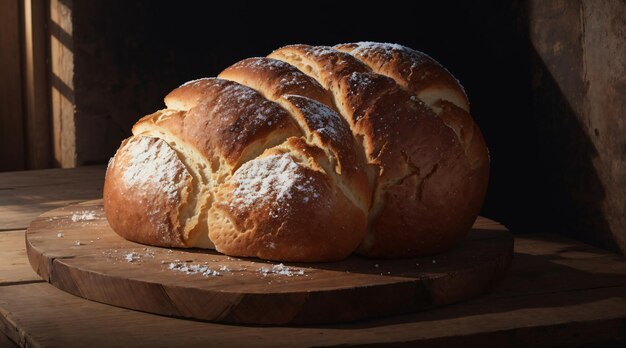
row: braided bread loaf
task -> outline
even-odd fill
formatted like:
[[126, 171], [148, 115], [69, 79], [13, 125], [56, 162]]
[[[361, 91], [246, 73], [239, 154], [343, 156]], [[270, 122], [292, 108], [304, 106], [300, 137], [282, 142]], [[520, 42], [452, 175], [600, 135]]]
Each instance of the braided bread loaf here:
[[248, 58], [229, 67], [217, 77], [191, 81], [172, 91], [164, 100], [167, 108], [142, 118], [133, 127], [133, 136], [125, 140], [108, 166], [104, 190], [104, 206], [109, 223], [118, 234], [130, 240], [157, 246], [214, 248], [228, 255], [287, 261], [329, 261], [342, 259], [355, 251], [371, 257], [405, 257], [435, 253], [447, 249], [465, 236], [479, 212], [487, 186], [489, 161], [483, 137], [469, 114], [469, 104], [462, 88], [450, 73], [427, 55], [396, 44], [358, 43], [326, 47], [295, 45], [276, 50], [266, 58]]

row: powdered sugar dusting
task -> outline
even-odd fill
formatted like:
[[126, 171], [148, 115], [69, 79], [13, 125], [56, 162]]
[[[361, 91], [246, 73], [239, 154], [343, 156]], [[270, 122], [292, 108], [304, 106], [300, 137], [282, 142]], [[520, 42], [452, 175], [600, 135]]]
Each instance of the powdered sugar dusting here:
[[115, 157], [111, 157], [108, 162], [107, 165], [107, 169], [108, 169], [114, 166], [115, 164]]
[[325, 46], [315, 46], [310, 49], [310, 52], [313, 56], [322, 57], [326, 55], [336, 54], [337, 52], [336, 50], [331, 47]]
[[[361, 58], [366, 58], [371, 55], [379, 55], [384, 56], [387, 62], [398, 60], [403, 61], [410, 60], [411, 65], [404, 68], [405, 69], [402, 73], [410, 78], [424, 80], [432, 73], [430, 68], [421, 68], [425, 65], [430, 66], [434, 64], [446, 72], [447, 70], [426, 53], [412, 49], [402, 45], [390, 43], [366, 42], [368, 41], [351, 44], [336, 45], [339, 46], [345, 46], [351, 49], [350, 53]], [[462, 88], [459, 82], [459, 86]]]
[[127, 153], [127, 167], [123, 174], [123, 180], [127, 187], [139, 190], [146, 186], [157, 187], [164, 193], [168, 200], [175, 201], [178, 195], [180, 180], [180, 174], [183, 168], [179, 161], [175, 152], [163, 141], [159, 139], [147, 137], [141, 137], [137, 139], [133, 139], [126, 145]]
[[343, 122], [341, 118], [336, 112], [325, 105], [319, 102], [309, 98], [301, 96], [286, 95], [285, 98], [289, 99], [294, 102], [303, 112], [306, 118], [307, 125], [310, 127], [311, 131], [315, 131], [321, 134], [328, 139], [340, 139], [349, 135], [351, 136], [347, 127]]
[[[400, 54], [411, 59], [414, 65], [418, 65], [430, 59], [426, 54], [414, 50], [402, 45], [391, 43], [382, 43], [365, 41], [347, 45], [352, 49], [351, 54], [358, 56], [367, 56], [372, 53], [375, 54], [384, 55], [387, 60], [392, 60], [395, 54]], [[344, 44], [336, 46], [343, 46]]]
[[290, 204], [284, 202], [292, 198], [296, 192], [309, 194], [316, 198], [319, 197], [309, 178], [304, 177], [301, 172], [300, 167], [292, 158], [289, 154], [277, 154], [253, 160], [246, 163], [239, 168], [234, 175], [233, 179], [237, 186], [233, 193], [233, 198], [231, 202], [231, 207], [235, 207], [246, 208], [252, 205], [274, 202], [278, 205], [284, 205], [284, 208], [288, 208]]
[[[388, 50], [409, 51], [413, 51], [405, 46], [393, 43], [385, 43], [366, 41], [362, 42], [354, 43], [355, 47], [353, 51], [355, 53], [364, 53], [368, 50]], [[340, 46], [342, 45], [337, 45]]]
[[199, 78], [201, 79], [197, 79], [189, 81], [188, 81], [182, 84], [180, 87], [189, 86], [197, 85], [207, 80], [209, 80], [212, 78]]
[[248, 66], [256, 69], [263, 70], [267, 69], [272, 70], [280, 70], [288, 68], [290, 66], [286, 63], [278, 60], [264, 57], [255, 57], [243, 62], [245, 63], [249, 63]]
[[[247, 106], [254, 103], [255, 104], [263, 100], [259, 98], [258, 93], [252, 89], [245, 86], [234, 83], [230, 83], [222, 91], [220, 98], [226, 98], [229, 100], [235, 100], [238, 105], [245, 105]], [[222, 99], [218, 99], [218, 104], [220, 100]]]
[[371, 74], [355, 72], [354, 72], [349, 76], [349, 80], [348, 80], [351, 85], [356, 85], [360, 86], [360, 88], [364, 89], [375, 83], [373, 79]]

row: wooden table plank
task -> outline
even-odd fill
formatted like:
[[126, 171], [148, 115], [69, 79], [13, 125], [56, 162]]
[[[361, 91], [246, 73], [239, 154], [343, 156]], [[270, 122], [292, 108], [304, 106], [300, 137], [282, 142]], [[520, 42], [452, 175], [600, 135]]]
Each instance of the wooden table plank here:
[[71, 183], [75, 184], [81, 181], [88, 181], [92, 180], [92, 182], [102, 181], [106, 170], [106, 166], [100, 165], [86, 166], [68, 169], [58, 168], [52, 169], [9, 172], [0, 172], [0, 189], [25, 187], [30, 186], [37, 186], [54, 185]]
[[18, 172], [12, 172], [0, 173], [0, 231], [25, 229], [32, 220], [45, 211], [86, 200], [101, 198], [105, 167], [101, 166], [89, 166], [72, 169], [54, 169]]
[[[626, 341], [626, 263], [622, 257], [563, 238], [547, 235], [531, 235], [517, 238], [515, 258], [508, 277], [490, 294], [475, 300], [422, 313], [344, 325], [322, 327], [278, 328], [227, 325], [189, 321], [146, 314], [92, 302], [67, 294], [45, 283], [17, 285], [0, 287], [0, 312], [3, 322], [0, 327], [13, 340], [35, 346], [130, 346], [139, 343], [143, 346], [156, 345], [168, 346], [213, 344], [223, 346], [237, 346], [248, 343], [263, 346], [320, 346], [346, 344], [354, 345], [392, 343], [418, 343], [427, 346], [466, 344], [493, 346], [528, 345], [564, 345]], [[7, 261], [1, 256], [0, 263]]]
[[0, 286], [33, 282], [44, 282], [33, 270], [28, 260], [26, 255], [24, 235], [25, 231], [16, 231], [0, 233]]
[[224, 325], [163, 317], [119, 308], [84, 300], [61, 291], [45, 283], [0, 287], [0, 327], [16, 343], [22, 337], [26, 345], [52, 347], [113, 346], [197, 346], [209, 344], [222, 347], [249, 345], [262, 346], [320, 346], [418, 343], [425, 346], [434, 345], [508, 346], [513, 345], [556, 346], [626, 340], [626, 287], [619, 287], [576, 291], [543, 295], [532, 295], [509, 298], [494, 298], [489, 296], [473, 301], [418, 314], [331, 327], [268, 327]]
[[9, 337], [0, 332], [0, 347], [7, 348], [13, 348], [18, 347]]
[[622, 256], [560, 236], [547, 234], [527, 234], [516, 236], [513, 263], [506, 280], [494, 291], [493, 296], [506, 297], [529, 294], [545, 294], [607, 287], [626, 286], [626, 258]]

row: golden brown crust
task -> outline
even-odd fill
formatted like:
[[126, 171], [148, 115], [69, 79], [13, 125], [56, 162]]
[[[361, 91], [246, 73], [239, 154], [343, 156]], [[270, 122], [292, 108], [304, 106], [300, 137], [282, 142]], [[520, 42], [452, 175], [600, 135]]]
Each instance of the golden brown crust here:
[[478, 214], [486, 192], [489, 173], [489, 161], [486, 144], [479, 129], [472, 119], [469, 113], [469, 103], [462, 87], [454, 77], [442, 66], [425, 54], [400, 45], [368, 42], [338, 45], [336, 49], [349, 53], [365, 63], [375, 72], [392, 78], [402, 87], [412, 92], [434, 110], [446, 125], [454, 130], [464, 150], [470, 169], [469, 174], [468, 191], [464, 198], [468, 203], [468, 207], [463, 212], [468, 217], [466, 222], [460, 225], [469, 227], [474, 220], [470, 217]]
[[278, 105], [266, 99], [254, 90], [234, 82], [220, 79], [202, 79], [184, 85], [175, 90], [168, 95], [167, 100], [184, 100], [187, 106], [193, 104], [188, 100], [195, 101], [200, 100], [188, 110], [183, 120], [184, 125], [181, 129], [181, 133], [173, 135], [185, 140], [199, 150], [204, 157], [209, 159], [215, 173], [221, 165], [226, 164], [229, 172], [242, 163], [259, 155], [264, 149], [281, 143], [290, 136], [299, 135], [300, 131], [289, 115]]
[[276, 102], [289, 112], [301, 129], [308, 142], [314, 144], [328, 152], [328, 156], [335, 167], [334, 172], [327, 168], [329, 175], [335, 174], [335, 180], [341, 181], [341, 186], [347, 188], [343, 191], [365, 212], [369, 208], [371, 196], [365, 165], [350, 128], [343, 119], [336, 111], [331, 93], [326, 90], [316, 81], [289, 64], [278, 60], [267, 58], [250, 58], [232, 65], [220, 73], [219, 77], [237, 82], [254, 89], [271, 100]]
[[470, 183], [471, 191], [466, 198], [474, 209], [474, 215], [478, 215], [484, 199], [487, 189], [489, 177], [490, 165], [488, 150], [481, 132], [477, 125], [472, 121], [471, 117], [466, 111], [447, 101], [440, 101], [437, 105], [441, 110], [439, 117], [443, 119], [448, 126], [454, 125], [457, 134], [465, 150], [465, 154], [470, 168]]
[[412, 93], [391, 78], [371, 71], [370, 67], [348, 54], [325, 47], [314, 47], [303, 45], [282, 47], [269, 56], [283, 60], [294, 65], [316, 79], [334, 94], [335, 102], [342, 114], [350, 124], [353, 132], [363, 137], [363, 147], [369, 163], [377, 165], [380, 169], [370, 215], [370, 222], [368, 234], [359, 251], [369, 256], [386, 257], [400, 257], [432, 253], [448, 248], [464, 236], [476, 216], [476, 200], [465, 201], [464, 197], [473, 192], [469, 164], [464, 155], [464, 149], [453, 130], [438, 118], [435, 113]]
[[243, 60], [234, 64], [227, 68], [218, 75], [219, 78], [234, 81], [254, 89], [266, 96], [270, 100], [277, 100], [286, 95], [297, 95], [310, 98], [319, 102], [330, 108], [335, 110], [332, 94], [322, 87], [318, 82], [301, 72], [295, 67], [282, 61], [263, 57], [256, 57]]
[[[153, 245], [215, 247], [226, 254], [285, 261], [330, 261], [342, 259], [358, 248], [365, 255], [379, 257], [402, 257], [429, 254], [449, 248], [467, 233], [480, 209], [488, 181], [489, 161], [483, 137], [468, 112], [469, 104], [461, 86], [446, 70], [428, 56], [399, 45], [360, 43], [339, 45], [335, 48], [298, 45], [283, 47], [266, 58], [250, 58], [235, 64], [216, 77], [192, 81], [172, 91], [165, 99], [167, 108], [145, 117], [132, 128], [135, 136], [124, 142], [110, 165], [105, 186], [105, 208], [114, 230], [129, 239]], [[142, 183], [128, 186], [129, 173], [141, 173]], [[169, 168], [167, 178], [157, 177], [155, 164]]]
[[[322, 85], [333, 93], [336, 105], [356, 136], [362, 138], [364, 150], [369, 162], [378, 164], [381, 155], [389, 154], [388, 143], [390, 139], [395, 139], [395, 124], [407, 121], [396, 116], [387, 120], [386, 115], [376, 114], [372, 117], [365, 117], [369, 109], [385, 96], [399, 90], [394, 81], [383, 76], [371, 73], [365, 65], [348, 54], [342, 53], [326, 47], [315, 47], [303, 45], [291, 45], [275, 51], [269, 56], [294, 64], [302, 71], [317, 79]], [[398, 162], [389, 160], [388, 169], [384, 175], [391, 175], [393, 171], [402, 170], [395, 166], [390, 168], [392, 162]]]
[[425, 96], [433, 93], [440, 96], [469, 112], [469, 102], [463, 88], [455, 78], [441, 65], [425, 53], [414, 50], [407, 47], [395, 44], [370, 42], [360, 42], [337, 45], [333, 48], [350, 54], [366, 64], [375, 72], [392, 78], [403, 87], [411, 90], [421, 99], [426, 102]]
[[164, 109], [144, 117], [134, 125], [133, 132], [136, 136], [155, 137], [164, 140], [177, 154], [191, 176], [191, 185], [189, 185], [189, 202], [182, 207], [179, 218], [184, 229], [184, 240], [187, 245], [206, 248], [215, 248], [208, 238], [207, 221], [207, 211], [212, 201], [212, 184], [210, 175], [206, 170], [210, 165], [207, 159], [201, 155], [197, 149], [186, 141], [175, 136], [182, 134], [186, 112], [168, 109]]
[[359, 153], [358, 145], [355, 141], [349, 127], [340, 115], [328, 107], [312, 99], [296, 95], [284, 95], [282, 104], [294, 117], [304, 130], [309, 143], [314, 144], [325, 151], [330, 162], [329, 167], [325, 169], [328, 175], [332, 175], [337, 183], [347, 196], [367, 215], [371, 202], [371, 186], [368, 180], [366, 165]]
[[232, 178], [218, 189], [210, 221], [210, 236], [219, 251], [230, 255], [243, 256], [253, 256], [265, 259], [300, 262], [340, 260], [348, 256], [358, 245], [363, 238], [366, 221], [365, 212], [354, 208], [353, 204], [320, 167], [314, 169], [308, 165], [323, 161], [324, 152], [307, 144], [303, 139], [294, 137], [289, 139], [283, 146], [268, 150], [262, 155], [240, 167]]
[[110, 162], [107, 170], [103, 195], [106, 215], [110, 225], [119, 234], [128, 240], [160, 246], [186, 247], [183, 229], [179, 220], [180, 209], [188, 200], [188, 187], [191, 182], [191, 177], [173, 150], [161, 139], [146, 137], [131, 137], [123, 142], [120, 148]]
[[[438, 63], [425, 54], [400, 45], [393, 44], [366, 42], [339, 45], [335, 46], [336, 49], [349, 53], [365, 63], [375, 72], [392, 78], [402, 87], [412, 92], [421, 100], [434, 109], [446, 124], [455, 130], [464, 147], [473, 168], [484, 165], [488, 165], [488, 157], [482, 135], [478, 134], [476, 138], [472, 136], [480, 131], [469, 114], [469, 103], [462, 87], [450, 73]], [[442, 107], [446, 106], [445, 113]]]
[[[219, 249], [231, 255], [254, 256], [291, 261], [329, 261], [343, 258], [353, 251], [363, 238], [369, 201], [369, 188], [366, 177], [358, 171], [360, 164], [356, 158], [352, 134], [341, 118], [330, 108], [309, 98], [286, 94], [281, 100], [286, 106], [291, 107], [291, 113], [257, 93], [236, 83], [217, 79], [204, 79], [185, 85], [167, 98], [175, 106], [178, 98], [187, 98], [186, 110], [166, 109], [142, 118], [132, 130], [136, 134], [158, 136], [169, 142], [184, 158], [195, 181], [202, 181], [203, 177], [212, 177], [208, 182], [215, 197], [207, 198], [201, 202], [190, 202], [188, 206], [212, 206], [206, 219], [198, 219], [198, 227], [205, 222], [209, 228], [208, 234]], [[253, 148], [274, 147], [271, 151], [288, 153], [301, 161], [305, 177], [298, 172], [293, 174], [300, 179], [305, 178], [304, 183], [294, 182], [295, 193], [290, 199], [302, 198], [302, 201], [293, 201], [290, 209], [282, 228], [287, 231], [305, 223], [313, 215], [308, 209], [323, 202], [328, 206], [317, 225], [307, 223], [311, 226], [321, 226], [325, 232], [313, 237], [311, 229], [300, 228], [301, 232], [282, 233], [276, 242], [268, 233], [273, 226], [266, 216], [266, 206], [254, 204], [238, 206], [237, 214], [231, 216], [223, 200], [238, 177], [211, 175], [226, 167], [234, 172], [241, 164], [245, 170], [255, 163], [257, 155], [238, 154], [240, 163], [223, 161], [229, 157], [214, 143], [198, 143], [206, 137], [189, 131], [209, 128], [201, 126], [218, 118], [217, 131], [250, 118], [251, 110], [255, 112], [254, 117], [273, 117], [268, 123], [254, 123], [249, 127], [238, 127], [256, 136], [268, 124], [270, 135], [278, 139], [278, 145], [248, 145]], [[176, 245], [198, 245], [202, 232], [194, 229]], [[259, 223], [256, 228], [241, 230], [241, 215], [255, 217]], [[326, 151], [306, 142], [310, 138], [316, 138], [319, 145], [335, 153], [336, 163], [332, 162]], [[208, 129], [205, 133], [221, 141], [221, 146], [227, 146], [230, 139]], [[310, 197], [300, 197], [298, 188], [308, 186], [315, 189]], [[203, 197], [206, 193], [194, 185], [188, 185], [193, 195]], [[246, 242], [243, 249], [240, 243], [246, 236], [254, 236], [253, 240], [266, 241], [267, 243]], [[324, 252], [320, 252], [324, 240], [332, 240], [334, 245]], [[359, 187], [360, 192], [352, 193], [351, 189], [342, 187], [339, 181], [348, 182], [350, 187]], [[312, 242], [306, 247], [300, 246], [293, 238]], [[334, 172], [337, 162], [347, 177]], [[240, 141], [244, 143], [246, 132], [238, 132]], [[281, 145], [281, 140], [291, 134], [304, 137], [290, 137]], [[194, 163], [206, 161], [206, 166], [194, 167]], [[196, 100], [203, 97], [201, 101], [191, 106], [189, 100]], [[239, 226], [236, 230], [226, 231], [229, 226]], [[150, 243], [151, 234], [141, 242]], [[348, 173], [352, 174], [353, 181], [347, 181]], [[269, 190], [268, 197], [275, 192]], [[212, 171], [208, 175], [202, 171]], [[220, 159], [211, 161], [215, 156]], [[278, 118], [281, 122], [272, 122]], [[274, 213], [274, 222], [278, 215]], [[285, 132], [286, 127], [291, 133]]]

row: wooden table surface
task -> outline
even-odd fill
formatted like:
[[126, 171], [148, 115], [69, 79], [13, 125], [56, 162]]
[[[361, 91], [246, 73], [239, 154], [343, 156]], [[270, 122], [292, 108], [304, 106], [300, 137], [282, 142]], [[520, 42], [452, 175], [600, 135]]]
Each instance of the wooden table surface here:
[[414, 314], [347, 324], [324, 326], [272, 327], [218, 324], [164, 317], [120, 308], [89, 301], [66, 293], [41, 280], [31, 268], [25, 254], [24, 231], [32, 219], [50, 209], [85, 200], [101, 198], [104, 167], [83, 167], [75, 169], [56, 169], [24, 172], [0, 173], [0, 347], [27, 346], [39, 347], [187, 346], [300, 346], [391, 345], [452, 346], [577, 346], [626, 345], [626, 261], [624, 257], [546, 232], [516, 235], [514, 261], [506, 279], [487, 295], [466, 302]]

